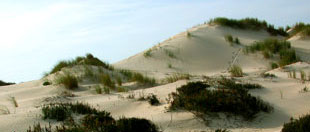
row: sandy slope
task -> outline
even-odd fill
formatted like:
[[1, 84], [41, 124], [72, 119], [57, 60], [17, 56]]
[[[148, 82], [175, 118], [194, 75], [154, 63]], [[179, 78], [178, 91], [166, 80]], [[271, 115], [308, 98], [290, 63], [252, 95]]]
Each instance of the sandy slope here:
[[[147, 58], [143, 56], [143, 52], [114, 64], [116, 67], [142, 71], [151, 74], [157, 74], [154, 76], [162, 77], [162, 74], [167, 73], [182, 72], [200, 75], [211, 75], [220, 73], [226, 70], [228, 66], [228, 62], [232, 60], [232, 56], [237, 53], [242, 46], [237, 45], [233, 46], [226, 42], [224, 36], [230, 34], [234, 37], [238, 37], [243, 45], [249, 45], [255, 41], [262, 40], [270, 37], [268, 33], [264, 31], [257, 31], [259, 32], [244, 30], [238, 30], [226, 27], [202, 25], [189, 30], [193, 37], [187, 37], [186, 32], [181, 33], [151, 48], [152, 52], [151, 51], [152, 56]], [[267, 68], [268, 62], [261, 58], [261, 56], [245, 55], [241, 52], [237, 62], [246, 72], [247, 70], [254, 71], [263, 68]], [[172, 51], [176, 58], [169, 57], [165, 52], [165, 50]], [[172, 68], [168, 68], [168, 64], [172, 64]]]
[[[222, 114], [218, 117], [206, 117], [209, 121], [208, 125], [189, 112], [184, 111], [172, 112], [167, 112], [166, 107], [168, 107], [166, 100], [168, 94], [176, 90], [177, 87], [186, 84], [187, 81], [183, 80], [173, 83], [154, 87], [146, 89], [135, 90], [127, 93], [115, 93], [107, 95], [99, 95], [95, 93], [93, 88], [89, 88], [90, 84], [84, 84], [80, 86], [79, 90], [73, 91], [76, 97], [70, 97], [64, 98], [58, 94], [64, 89], [59, 86], [42, 86], [43, 80], [39, 80], [8, 86], [0, 87], [0, 109], [8, 108], [11, 114], [6, 114], [0, 110], [0, 131], [25, 131], [29, 126], [36, 122], [49, 123], [47, 122], [56, 123], [51, 120], [41, 120], [40, 106], [46, 103], [54, 101], [79, 101], [86, 102], [99, 109], [109, 111], [116, 119], [122, 116], [131, 117], [141, 117], [149, 119], [156, 123], [160, 128], [166, 132], [189, 131], [206, 131], [218, 128], [227, 128], [233, 131], [242, 131], [246, 132], [259, 131], [265, 131], [269, 132], [280, 131], [284, 122], [288, 122], [290, 117], [297, 117], [309, 112], [310, 108], [308, 101], [310, 98], [310, 92], [299, 92], [306, 86], [310, 88], [309, 82], [302, 83], [299, 78], [299, 74], [297, 71], [297, 79], [289, 78], [287, 71], [294, 69], [298, 71], [302, 68], [306, 73], [310, 72], [310, 65], [307, 63], [296, 63], [291, 65], [284, 69], [276, 69], [268, 72], [275, 74], [277, 78], [262, 78], [257, 74], [267, 70], [269, 62], [258, 55], [245, 55], [241, 52], [236, 63], [242, 66], [247, 76], [239, 79], [242, 81], [259, 83], [265, 87], [263, 90], [251, 90], [252, 94], [260, 97], [274, 106], [275, 110], [272, 114], [261, 113], [251, 122], [247, 122], [243, 121], [238, 118], [227, 118]], [[195, 75], [215, 75], [223, 74], [232, 58], [232, 56], [241, 46], [231, 46], [224, 40], [224, 35], [229, 34], [239, 38], [243, 45], [248, 45], [255, 41], [261, 40], [270, 37], [266, 32], [260, 31], [258, 32], [234, 29], [223, 27], [202, 25], [188, 30], [194, 37], [188, 38], [185, 32], [177, 35], [163, 42], [152, 49], [152, 57], [146, 59], [141, 52], [134, 56], [114, 64], [117, 68], [123, 68], [145, 72], [149, 75], [153, 75], [158, 78], [163, 78], [165, 75], [177, 72], [188, 73]], [[304, 61], [310, 58], [309, 54], [310, 50], [309, 41], [305, 40], [290, 40], [292, 45]], [[156, 94], [160, 99], [162, 105], [158, 106], [151, 106], [146, 102], [125, 98], [130, 94], [134, 94], [137, 99], [141, 95], [147, 95], [150, 93]], [[16, 109], [9, 97], [15, 97], [19, 106]], [[172, 58], [167, 55], [165, 50], [172, 51], [176, 58]], [[168, 68], [169, 62], [173, 68]], [[195, 79], [201, 79], [199, 76]]]

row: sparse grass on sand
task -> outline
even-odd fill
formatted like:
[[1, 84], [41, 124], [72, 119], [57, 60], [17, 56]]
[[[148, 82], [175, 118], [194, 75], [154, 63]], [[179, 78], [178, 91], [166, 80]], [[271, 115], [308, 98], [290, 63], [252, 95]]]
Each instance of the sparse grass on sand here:
[[56, 76], [55, 81], [56, 79], [56, 84], [60, 84], [64, 85], [66, 89], [68, 89], [73, 90], [78, 88], [78, 80], [74, 75], [70, 75], [72, 74], [65, 72], [67, 73], [65, 73], [62, 75], [60, 75]]
[[230, 69], [229, 71], [232, 77], [242, 77], [243, 76], [243, 72], [241, 67], [237, 65], [233, 65]]
[[300, 119], [295, 119], [291, 118], [290, 122], [284, 124], [282, 130], [280, 131], [285, 132], [309, 132], [310, 130], [310, 115], [308, 114], [306, 115], [305, 115], [299, 118]]
[[268, 32], [272, 35], [277, 36], [275, 35], [287, 36], [289, 36], [288, 35], [284, 29], [283, 27], [276, 29], [273, 25], [269, 24], [265, 21], [258, 20], [257, 18], [246, 18], [238, 20], [236, 19], [230, 19], [222, 17], [218, 17], [218, 18], [211, 19], [209, 22], [209, 24], [218, 24], [224, 26], [226, 26], [239, 29], [243, 29], [258, 30], [264, 30]]

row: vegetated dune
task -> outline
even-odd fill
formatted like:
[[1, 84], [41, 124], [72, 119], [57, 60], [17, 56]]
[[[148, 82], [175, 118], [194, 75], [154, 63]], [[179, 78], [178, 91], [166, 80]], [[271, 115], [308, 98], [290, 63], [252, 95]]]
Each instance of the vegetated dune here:
[[[150, 49], [121, 61], [114, 64], [115, 67], [136, 70], [160, 77], [161, 78], [166, 74], [179, 73], [188, 73], [196, 75], [211, 75], [218, 74], [227, 70], [229, 63], [234, 59], [233, 57], [238, 53], [239, 49], [244, 47], [244, 45], [249, 45], [256, 41], [264, 40], [264, 39], [272, 37], [265, 31], [261, 31], [243, 30], [220, 26], [212, 26], [205, 24], [192, 28], [187, 31], [174, 36], [167, 40], [155, 46]], [[265, 60], [259, 55], [246, 55], [241, 51], [238, 56], [235, 63], [241, 66], [246, 71], [257, 71], [260, 69], [267, 69], [269, 66], [269, 62]], [[241, 45], [234, 44], [232, 47], [229, 42], [225, 41], [225, 35], [229, 34], [235, 38], [236, 36], [240, 41]], [[150, 50], [150, 56], [145, 58], [144, 54]], [[167, 50], [173, 54], [173, 57], [169, 57]], [[191, 34], [187, 37], [187, 32]]]
[[[187, 80], [181, 80], [171, 83], [154, 86], [146, 89], [134, 88], [127, 92], [121, 92], [113, 91], [109, 94], [97, 94], [95, 88], [98, 82], [90, 81], [79, 82], [79, 87], [74, 90], [67, 90], [61, 85], [54, 84], [53, 78], [65, 70], [73, 73], [78, 76], [85, 72], [78, 66], [63, 69], [40, 80], [32, 81], [9, 86], [2, 86], [0, 89], [0, 131], [24, 131], [35, 123], [39, 122], [44, 125], [50, 123], [54, 125], [60, 124], [54, 120], [43, 120], [41, 113], [41, 106], [48, 103], [55, 102], [74, 102], [78, 101], [90, 104], [96, 108], [110, 112], [114, 118], [127, 117], [136, 117], [149, 119], [157, 125], [162, 131], [169, 132], [207, 131], [222, 128], [237, 132], [241, 131], [245, 132], [262, 131], [270, 132], [281, 131], [284, 122], [288, 122], [291, 117], [298, 117], [308, 113], [310, 109], [308, 101], [310, 98], [308, 90], [309, 86], [310, 64], [303, 62], [299, 62], [280, 68], [270, 70], [270, 60], [266, 59], [260, 54], [245, 54], [240, 49], [257, 41], [272, 37], [266, 31], [262, 31], [243, 30], [220, 26], [204, 24], [192, 28], [185, 32], [178, 34], [146, 51], [114, 64], [116, 68], [133, 70], [156, 77], [158, 80], [175, 73], [187, 73], [195, 76]], [[273, 113], [259, 113], [256, 118], [250, 121], [245, 121], [237, 117], [227, 117], [223, 112], [216, 116], [207, 116], [205, 121], [188, 111], [168, 111], [169, 104], [166, 99], [171, 92], [175, 92], [177, 88], [185, 84], [189, 81], [205, 80], [206, 78], [200, 75], [216, 77], [221, 75], [228, 76], [227, 69], [232, 60], [236, 60], [235, 64], [241, 66], [246, 76], [236, 79], [241, 82], [248, 82], [261, 84], [265, 88], [261, 89], [249, 90], [252, 95], [261, 97], [261, 99], [271, 104], [274, 108]], [[302, 60], [307, 62], [310, 54], [309, 41], [305, 40], [289, 40]], [[144, 97], [150, 94], [156, 94], [161, 104], [157, 106], [152, 106], [146, 101], [138, 101], [139, 97]], [[231, 44], [225, 40], [225, 36], [229, 34], [239, 39], [241, 44]], [[275, 77], [263, 77], [259, 74], [264, 72], [275, 75]], [[52, 85], [42, 86], [46, 80], [52, 81]], [[124, 81], [124, 86], [132, 86], [133, 82], [128, 82]], [[91, 66], [91, 71], [98, 71], [98, 66]], [[103, 71], [113, 75], [113, 71], [105, 69]], [[301, 78], [302, 73], [306, 75], [306, 79]], [[282, 37], [276, 37], [280, 39], [285, 39]]]

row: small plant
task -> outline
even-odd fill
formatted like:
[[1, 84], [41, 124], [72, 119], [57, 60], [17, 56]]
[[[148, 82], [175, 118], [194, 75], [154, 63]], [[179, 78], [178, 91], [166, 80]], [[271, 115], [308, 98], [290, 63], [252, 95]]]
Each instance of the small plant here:
[[98, 94], [102, 94], [102, 87], [101, 89], [100, 85], [96, 85], [95, 88], [96, 93]]
[[243, 73], [241, 67], [236, 65], [233, 65], [230, 69], [229, 71], [232, 77], [242, 77], [243, 75]]
[[43, 86], [47, 86], [52, 84], [48, 81], [45, 81], [43, 84]]
[[104, 87], [104, 93], [106, 94], [110, 94], [110, 88], [108, 87]]
[[114, 88], [113, 89], [115, 88], [115, 84], [110, 77], [109, 74], [102, 74], [99, 76], [101, 83], [105, 86], [106, 86], [110, 88]]
[[270, 51], [264, 50], [263, 53], [264, 58], [267, 59], [271, 58], [271, 54], [268, 52]]
[[186, 33], [187, 38], [191, 38], [192, 36], [192, 35], [188, 30]]
[[163, 83], [171, 83], [175, 82], [179, 80], [189, 80], [190, 79], [190, 75], [189, 74], [185, 74], [178, 73], [174, 74], [170, 76], [169, 76], [162, 80]]
[[1, 80], [0, 81], [0, 86], [4, 86], [16, 84], [14, 83], [9, 83], [11, 82], [7, 83], [9, 82], [5, 82]]
[[279, 67], [277, 63], [271, 62], [273, 63], [270, 63], [272, 69], [275, 69]]
[[128, 90], [126, 88], [122, 87], [117, 87], [117, 91], [120, 92], [128, 92]]
[[116, 77], [116, 81], [118, 85], [118, 86], [122, 86], [122, 78], [118, 76]]
[[303, 82], [306, 81], [306, 73], [302, 70], [300, 70], [300, 77]]
[[175, 54], [171, 51], [167, 49], [164, 50], [164, 51], [166, 55], [170, 57], [171, 58], [176, 58]]
[[240, 41], [238, 37], [237, 36], [234, 40], [234, 43], [239, 45], [240, 43]]
[[65, 86], [65, 88], [72, 90], [78, 88], [78, 79], [74, 76], [68, 73], [63, 74], [65, 75], [61, 75], [57, 78], [56, 79], [57, 84], [61, 84]]
[[269, 73], [264, 73], [263, 72], [262, 77], [267, 78], [274, 78], [277, 77], [273, 74]]
[[225, 35], [225, 40], [230, 43], [233, 43], [234, 39], [233, 39], [232, 35], [228, 34], [230, 35]]
[[15, 97], [11, 96], [10, 95], [9, 99], [14, 106], [15, 107], [17, 108], [18, 106], [18, 104]]
[[302, 88], [301, 92], [304, 93], [309, 91], [309, 89], [305, 86], [306, 87]]
[[291, 71], [293, 72], [293, 78], [296, 79], [296, 71], [295, 70]]
[[170, 63], [168, 63], [168, 68], [171, 69], [172, 68], [172, 64]]
[[145, 53], [144, 51], [144, 55], [143, 53], [144, 57], [147, 57], [145, 58], [150, 57], [153, 55], [151, 54], [152, 50], [150, 49], [148, 49]]
[[159, 105], [160, 104], [159, 100], [158, 100], [156, 95], [152, 94], [150, 95], [149, 95], [147, 99], [148, 99], [149, 104], [154, 105]]

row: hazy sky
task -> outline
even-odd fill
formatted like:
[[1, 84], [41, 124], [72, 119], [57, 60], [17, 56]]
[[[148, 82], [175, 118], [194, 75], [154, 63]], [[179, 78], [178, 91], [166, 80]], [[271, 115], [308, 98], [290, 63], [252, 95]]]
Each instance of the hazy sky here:
[[270, 23], [280, 27], [302, 21], [310, 24], [310, 1], [308, 0], [241, 0], [136, 0], [43, 0], [5, 0], [0, 0], [0, 54], [1, 58], [0, 71], [0, 80], [18, 82], [39, 79], [44, 71], [49, 71], [58, 60], [74, 58], [76, 56], [91, 53], [103, 60], [113, 63], [128, 57], [144, 50], [171, 36], [210, 19], [219, 16], [234, 18], [255, 17], [266, 20]]

